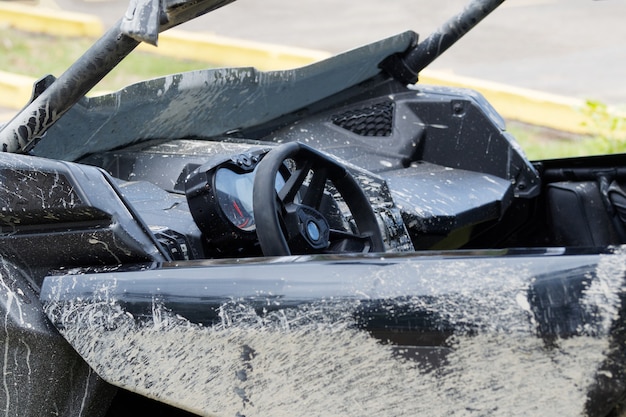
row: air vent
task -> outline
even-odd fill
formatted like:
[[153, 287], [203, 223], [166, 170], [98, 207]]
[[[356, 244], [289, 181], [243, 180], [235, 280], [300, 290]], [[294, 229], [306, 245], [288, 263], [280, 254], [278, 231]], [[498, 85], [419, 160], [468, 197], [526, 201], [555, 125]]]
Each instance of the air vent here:
[[361, 136], [391, 136], [393, 124], [394, 102], [386, 101], [357, 109], [352, 110], [333, 116], [332, 119], [333, 124], [352, 132]]

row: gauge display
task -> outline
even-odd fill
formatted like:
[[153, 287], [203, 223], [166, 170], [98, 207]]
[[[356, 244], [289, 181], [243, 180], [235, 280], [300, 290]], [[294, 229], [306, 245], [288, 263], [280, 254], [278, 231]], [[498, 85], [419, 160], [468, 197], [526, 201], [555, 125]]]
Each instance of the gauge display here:
[[[217, 202], [222, 212], [229, 221], [238, 228], [244, 231], [252, 231], [256, 230], [253, 212], [253, 197], [254, 171], [243, 173], [238, 173], [226, 167], [222, 167], [217, 170], [215, 174], [215, 185]], [[285, 182], [280, 173], [276, 178], [276, 190], [278, 191], [284, 186]]]
[[[185, 192], [190, 211], [196, 224], [200, 230], [206, 246], [206, 251], [214, 256], [234, 256], [259, 250], [253, 204], [253, 189], [257, 165], [269, 150], [265, 148], [248, 149], [244, 152], [227, 157], [219, 155], [206, 161], [203, 165], [194, 167], [185, 180]], [[285, 185], [285, 179], [290, 177], [289, 166], [285, 165], [279, 172], [275, 180], [276, 191], [281, 190]]]
[[246, 231], [250, 231], [255, 230], [255, 225], [253, 213], [252, 196], [254, 177], [253, 172], [243, 173], [237, 173], [227, 168], [221, 168], [217, 170], [215, 178], [215, 187], [217, 191], [217, 201], [223, 213], [230, 222], [240, 229]]

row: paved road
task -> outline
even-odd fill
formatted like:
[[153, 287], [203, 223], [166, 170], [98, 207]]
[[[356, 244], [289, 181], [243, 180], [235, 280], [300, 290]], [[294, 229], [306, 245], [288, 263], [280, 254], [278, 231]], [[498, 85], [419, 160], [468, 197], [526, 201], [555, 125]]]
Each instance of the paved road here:
[[[600, 100], [606, 103], [626, 106], [626, 84], [624, 77], [626, 66], [626, 0], [509, 0], [432, 65], [432, 69], [568, 96]], [[462, 9], [468, 0], [343, 0], [339, 2], [335, 0], [240, 0], [186, 25], [182, 29], [216, 33], [222, 35], [266, 42], [338, 52], [408, 29], [414, 30], [424, 37], [450, 17]], [[127, 0], [40, 0], [43, 4], [97, 15], [107, 24], [112, 24], [126, 10]]]

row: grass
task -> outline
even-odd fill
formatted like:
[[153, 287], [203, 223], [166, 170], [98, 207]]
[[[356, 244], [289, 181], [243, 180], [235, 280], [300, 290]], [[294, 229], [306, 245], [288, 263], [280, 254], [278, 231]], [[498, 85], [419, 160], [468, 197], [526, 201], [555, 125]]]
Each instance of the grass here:
[[553, 129], [525, 124], [520, 122], [508, 120], [507, 123], [507, 131], [513, 135], [519, 143], [530, 160], [537, 160], [581, 156], [606, 153], [602, 144], [602, 139], [594, 137], [553, 130]]
[[607, 154], [626, 153], [626, 138], [624, 134], [626, 126], [626, 118], [610, 112], [605, 104], [589, 101], [584, 110], [592, 121], [593, 126], [589, 126], [595, 135], [583, 135], [564, 132], [538, 126], [533, 126], [513, 121], [507, 121], [507, 129], [518, 141], [528, 157], [532, 160]]
[[[9, 72], [26, 75], [38, 78], [46, 74], [51, 74], [57, 77], [88, 49], [95, 40], [86, 38], [61, 38], [38, 34], [28, 33], [6, 28], [0, 28], [0, 69]], [[97, 90], [116, 90], [132, 83], [173, 73], [189, 71], [211, 67], [205, 62], [199, 61], [177, 60], [148, 53], [135, 51], [129, 56], [98, 84]]]
[[[508, 122], [508, 129], [518, 141], [531, 160], [609, 153], [626, 152], [626, 141], [614, 139], [612, 133], [625, 128], [626, 119], [612, 117], [602, 103], [589, 102], [586, 110], [592, 115], [599, 133], [596, 137], [587, 137], [511, 121]], [[38, 78], [46, 74], [58, 76], [92, 45], [94, 39], [53, 37], [45, 35], [22, 32], [8, 28], [0, 28], [0, 70], [26, 75]], [[117, 90], [132, 83], [173, 73], [195, 70], [210, 67], [206, 62], [198, 61], [179, 60], [138, 51], [131, 54], [96, 86], [98, 91], [110, 91]]]

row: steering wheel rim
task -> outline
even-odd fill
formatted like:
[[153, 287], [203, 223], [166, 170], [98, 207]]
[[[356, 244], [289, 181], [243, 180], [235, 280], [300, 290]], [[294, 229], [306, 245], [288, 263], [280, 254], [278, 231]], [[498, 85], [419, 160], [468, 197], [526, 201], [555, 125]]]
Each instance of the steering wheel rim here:
[[[253, 190], [253, 207], [257, 236], [264, 256], [287, 256], [293, 254], [290, 246], [296, 240], [305, 242], [311, 252], [319, 251], [330, 245], [330, 234], [347, 239], [367, 241], [366, 252], [384, 252], [384, 245], [382, 235], [370, 202], [360, 186], [344, 166], [318, 151], [299, 142], [291, 142], [277, 146], [265, 155], [256, 168]], [[345, 202], [353, 217], [359, 234], [330, 230], [327, 220], [318, 210], [322, 197], [326, 180], [330, 180]], [[276, 177], [287, 158], [296, 162], [296, 168], [281, 190], [276, 190]], [[308, 175], [310, 179], [306, 193], [299, 202], [295, 201], [299, 190]]]

